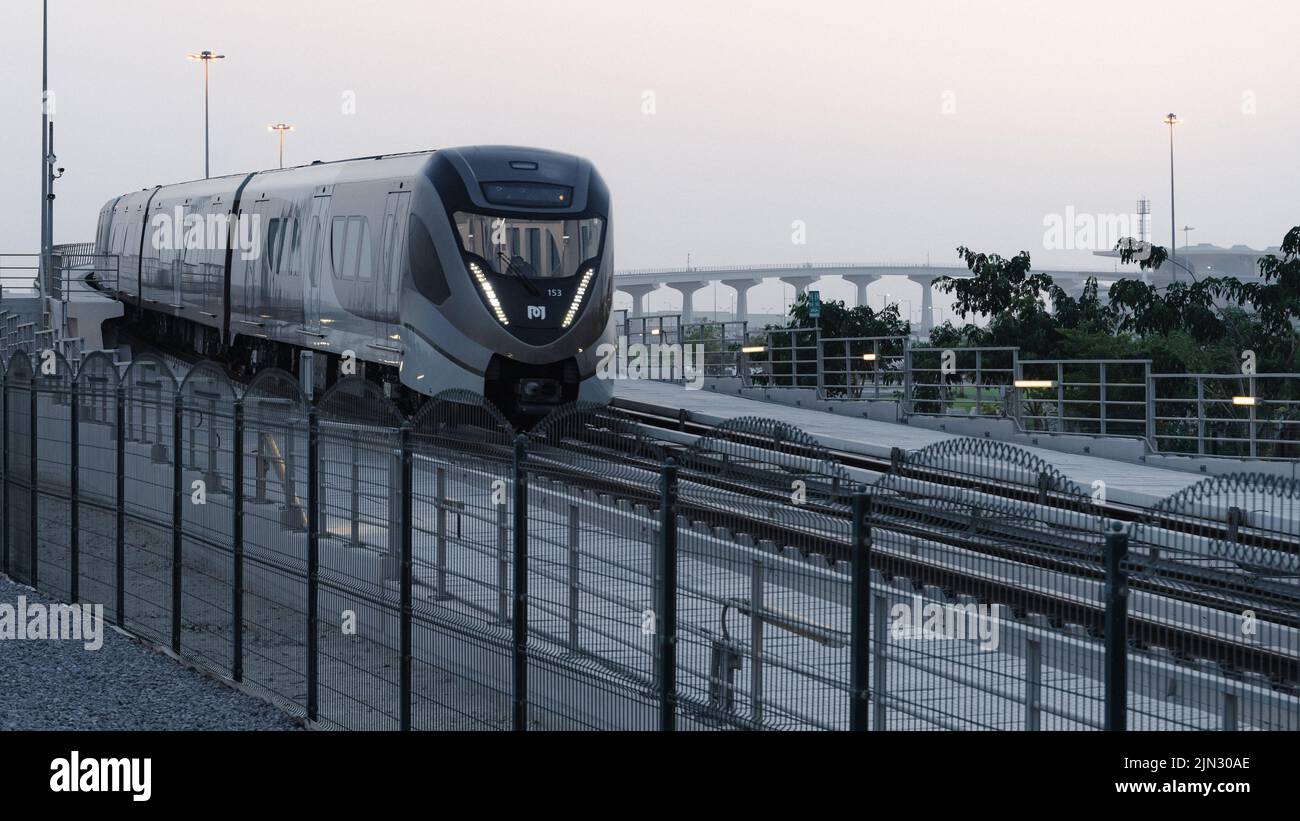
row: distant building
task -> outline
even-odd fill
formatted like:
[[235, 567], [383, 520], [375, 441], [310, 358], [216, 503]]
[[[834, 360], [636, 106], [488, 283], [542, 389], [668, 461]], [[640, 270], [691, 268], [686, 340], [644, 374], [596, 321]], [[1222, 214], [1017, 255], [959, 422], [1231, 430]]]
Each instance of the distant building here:
[[[1180, 265], [1175, 272], [1180, 278], [1187, 273], [1181, 266], [1191, 270], [1198, 278], [1204, 276], [1230, 276], [1238, 278], [1250, 278], [1258, 275], [1258, 260], [1265, 256], [1280, 253], [1280, 248], [1275, 246], [1259, 251], [1240, 244], [1225, 248], [1206, 243], [1177, 248], [1176, 253]], [[1108, 250], [1094, 252], [1096, 256], [1119, 258], [1119, 251]]]

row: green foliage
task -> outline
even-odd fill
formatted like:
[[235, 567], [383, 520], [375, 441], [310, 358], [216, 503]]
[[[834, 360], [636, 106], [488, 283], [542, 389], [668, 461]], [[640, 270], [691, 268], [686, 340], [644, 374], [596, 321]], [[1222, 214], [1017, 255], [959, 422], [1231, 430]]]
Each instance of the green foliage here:
[[[910, 323], [902, 318], [897, 303], [892, 303], [877, 311], [873, 311], [869, 306], [861, 305], [848, 309], [843, 300], [825, 301], [821, 303], [820, 318], [815, 320], [810, 316], [806, 294], [801, 294], [789, 309], [790, 320], [784, 328], [807, 328], [820, 327], [822, 338], [907, 336], [911, 333]], [[774, 328], [781, 326], [768, 326]]]
[[[964, 320], [973, 315], [990, 317], [987, 326], [945, 324], [932, 330], [930, 344], [943, 347], [1016, 345], [1025, 358], [1151, 358], [1156, 372], [1236, 372], [1239, 368], [1241, 351], [1255, 350], [1259, 372], [1293, 372], [1300, 368], [1300, 331], [1300, 226], [1286, 233], [1279, 257], [1271, 255], [1260, 260], [1260, 281], [1244, 281], [1228, 277], [1209, 277], [1172, 283], [1161, 290], [1139, 279], [1123, 279], [1110, 285], [1108, 300], [1099, 299], [1096, 279], [1089, 279], [1077, 300], [1056, 286], [1049, 275], [1032, 273], [1030, 256], [1024, 251], [1009, 259], [960, 247], [956, 251], [974, 275], [970, 278], [941, 278], [936, 285], [954, 297], [954, 310]], [[1141, 270], [1157, 270], [1169, 261], [1166, 249], [1123, 240], [1116, 246], [1123, 263], [1137, 262]]]

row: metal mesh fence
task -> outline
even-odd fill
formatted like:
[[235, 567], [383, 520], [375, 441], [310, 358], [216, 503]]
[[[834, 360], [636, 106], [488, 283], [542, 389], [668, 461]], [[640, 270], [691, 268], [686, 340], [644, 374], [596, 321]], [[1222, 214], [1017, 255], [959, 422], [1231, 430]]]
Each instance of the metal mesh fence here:
[[1300, 729], [1297, 717], [1300, 677], [1300, 559], [1296, 548], [1300, 530], [1300, 483], [1293, 479], [1252, 475], [1233, 475], [1206, 479], [1161, 502], [1133, 527], [1126, 567], [1132, 588], [1131, 633], [1134, 649], [1130, 663], [1136, 691], [1164, 694], [1158, 702], [1136, 700], [1130, 704], [1129, 726], [1140, 729], [1174, 726], [1191, 729]]
[[396, 729], [400, 722], [400, 623], [401, 503], [405, 490], [402, 477], [403, 416], [375, 385], [355, 376], [339, 381], [320, 401], [318, 425], [319, 538], [318, 645], [321, 689], [320, 718], [347, 729], [376, 730]]
[[515, 433], [487, 401], [467, 392], [446, 392], [431, 399], [411, 421], [412, 469], [412, 653], [411, 672], [412, 726], [417, 729], [509, 730], [515, 693], [509, 623], [510, 599], [511, 496], [508, 449]]
[[71, 597], [71, 489], [70, 434], [73, 374], [66, 360], [58, 352], [48, 351], [42, 355], [33, 379], [36, 455], [34, 461], [36, 480], [35, 508], [36, 564], [32, 572], [35, 581], [58, 598], [66, 599]]
[[122, 584], [126, 625], [133, 631], [159, 644], [170, 645], [172, 636], [172, 600], [174, 585], [173, 521], [175, 488], [172, 465], [176, 399], [176, 383], [169, 368], [161, 359], [147, 355], [135, 359], [122, 378], [126, 415], [125, 424], [123, 506], [124, 515]]
[[116, 603], [118, 598], [117, 569], [119, 479], [126, 479], [117, 462], [119, 433], [119, 402], [125, 400], [120, 392], [118, 371], [112, 360], [104, 353], [91, 353], [82, 363], [76, 375], [77, 413], [75, 429], [77, 444], [71, 454], [77, 461], [73, 473], [78, 486], [73, 497], [77, 522], [77, 538], [73, 542], [78, 560], [77, 580], [79, 595], [70, 598], [104, 605], [105, 612], [116, 615]]
[[181, 582], [179, 628], [179, 653], [220, 674], [231, 675], [234, 664], [232, 592], [234, 568], [233, 536], [235, 488], [235, 390], [221, 369], [206, 363], [190, 371], [179, 388], [178, 403], [181, 424], [180, 463]]
[[873, 615], [873, 682], [879, 695], [872, 718], [880, 729], [1083, 729], [1103, 727], [1105, 608], [1102, 586], [1103, 518], [1089, 496], [1029, 453], [1002, 443], [956, 438], [908, 455], [871, 488]]
[[308, 406], [291, 375], [271, 368], [258, 374], [243, 395], [242, 497], [241, 594], [242, 669], [244, 682], [265, 692], [271, 700], [297, 716], [310, 713], [312, 693], [308, 678], [309, 608], [307, 476]]
[[163, 360], [140, 356], [123, 373], [107, 355], [95, 353], [73, 370], [56, 355], [12, 358], [3, 380], [3, 557], [5, 573], [66, 600], [100, 603], [120, 626], [325, 728], [394, 729], [1300, 729], [1300, 494], [1294, 481], [1251, 475], [1210, 478], [1136, 516], [1090, 495], [1029, 451], [987, 440], [953, 439], [913, 453], [896, 452], [887, 470], [848, 468], [804, 431], [757, 417], [734, 419], [699, 434], [653, 431], [622, 411], [590, 404], [567, 405], [521, 436], [484, 398], [458, 390], [437, 395], [409, 420], [369, 381], [344, 377], [313, 406], [287, 372], [266, 369], [241, 391], [215, 364], [194, 365], [179, 384]]

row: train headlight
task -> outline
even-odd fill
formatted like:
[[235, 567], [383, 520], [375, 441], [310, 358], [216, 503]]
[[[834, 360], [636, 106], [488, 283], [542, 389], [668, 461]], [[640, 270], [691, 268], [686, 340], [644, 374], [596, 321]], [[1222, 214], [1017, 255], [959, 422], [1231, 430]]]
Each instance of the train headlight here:
[[593, 267], [584, 272], [580, 280], [569, 308], [562, 322], [562, 328], [566, 328], [571, 325], [583, 301], [585, 294], [590, 283], [595, 274], [595, 268]]
[[469, 262], [468, 267], [478, 284], [486, 300], [493, 310], [500, 323], [504, 326], [509, 324], [507, 317], [493, 287], [478, 264], [474, 262]]

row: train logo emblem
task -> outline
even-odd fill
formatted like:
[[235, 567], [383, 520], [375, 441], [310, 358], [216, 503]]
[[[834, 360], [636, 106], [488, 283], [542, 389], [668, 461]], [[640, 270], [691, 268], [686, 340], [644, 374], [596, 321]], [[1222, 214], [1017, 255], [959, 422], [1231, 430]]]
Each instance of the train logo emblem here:
[[527, 308], [527, 318], [530, 319], [544, 320], [546, 316], [546, 310], [545, 306], [539, 306], [529, 305]]

